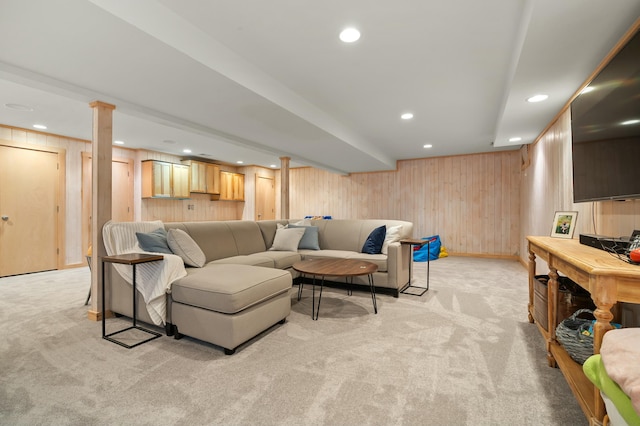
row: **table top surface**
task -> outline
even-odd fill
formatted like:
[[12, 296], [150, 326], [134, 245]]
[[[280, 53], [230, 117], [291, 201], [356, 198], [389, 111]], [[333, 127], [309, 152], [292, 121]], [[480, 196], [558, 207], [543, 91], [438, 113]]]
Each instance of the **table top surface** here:
[[416, 245], [422, 246], [430, 242], [429, 240], [423, 239], [405, 238], [407, 239], [402, 239], [399, 241], [401, 244], [405, 244]]
[[582, 244], [576, 239], [569, 239], [557, 238], [546, 236], [527, 236], [531, 250], [531, 246], [541, 247], [545, 252], [553, 253], [553, 256], [571, 263], [581, 270], [593, 275], [612, 275], [629, 277], [636, 279], [640, 279], [640, 265], [633, 265], [624, 261], [617, 255]]
[[372, 274], [378, 270], [378, 266], [372, 262], [350, 259], [340, 259], [329, 258], [325, 259], [310, 259], [298, 262], [293, 265], [293, 269], [304, 274], [328, 276], [355, 276]]
[[142, 253], [128, 253], [126, 254], [115, 255], [102, 257], [102, 261], [111, 263], [128, 264], [130, 265], [155, 261], [159, 261], [165, 258], [161, 255]]

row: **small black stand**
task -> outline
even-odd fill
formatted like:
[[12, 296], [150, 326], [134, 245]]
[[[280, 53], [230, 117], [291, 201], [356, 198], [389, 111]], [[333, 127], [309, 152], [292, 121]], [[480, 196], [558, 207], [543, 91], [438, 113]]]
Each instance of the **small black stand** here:
[[[144, 263], [163, 260], [163, 255], [154, 255], [134, 253], [119, 255], [102, 257], [102, 338], [124, 347], [130, 349], [154, 339], [161, 337], [162, 334], [144, 328], [137, 325], [136, 312], [137, 305], [136, 302], [136, 265], [140, 263]], [[123, 329], [112, 333], [106, 334], [105, 317], [105, 263], [115, 263], [132, 265], [132, 269], [133, 277], [132, 281], [133, 293], [133, 303], [132, 326]], [[132, 329], [140, 330], [153, 336], [132, 345], [122, 342], [113, 338], [113, 336]]]
[[[429, 289], [430, 261], [429, 254], [427, 257], [427, 283], [426, 287], [412, 285], [413, 254], [413, 246], [417, 246], [421, 247], [427, 244], [427, 249], [429, 252], [430, 244], [430, 240], [420, 240], [409, 239], [405, 240], [401, 240], [400, 243], [409, 245], [410, 249], [409, 268], [409, 278], [408, 285], [403, 288], [399, 293], [416, 296], [421, 296], [425, 294]], [[418, 289], [414, 293], [412, 289]]]

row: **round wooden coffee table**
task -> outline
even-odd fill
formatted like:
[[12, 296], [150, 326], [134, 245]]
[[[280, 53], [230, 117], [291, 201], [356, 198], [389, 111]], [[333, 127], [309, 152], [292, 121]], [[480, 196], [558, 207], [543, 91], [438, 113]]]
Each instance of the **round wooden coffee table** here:
[[[348, 285], [353, 283], [353, 277], [358, 276], [367, 275], [373, 303], [374, 313], [377, 314], [377, 307], [375, 291], [372, 274], [378, 270], [378, 265], [367, 261], [347, 259], [338, 259], [328, 258], [326, 259], [310, 259], [298, 262], [293, 265], [293, 269], [301, 273], [303, 277], [308, 275], [313, 277], [312, 316], [313, 321], [318, 319], [320, 305], [324, 283], [326, 277], [345, 277]], [[320, 292], [318, 300], [317, 309], [315, 303], [315, 284], [316, 278], [320, 278]], [[298, 300], [300, 300], [303, 285], [301, 281], [298, 291]]]

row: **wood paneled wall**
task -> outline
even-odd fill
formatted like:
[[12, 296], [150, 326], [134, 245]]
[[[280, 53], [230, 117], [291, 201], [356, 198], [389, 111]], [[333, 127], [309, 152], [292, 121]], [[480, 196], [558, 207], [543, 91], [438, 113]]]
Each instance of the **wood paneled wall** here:
[[[575, 238], [581, 233], [595, 233], [613, 236], [625, 236], [640, 228], [640, 200], [596, 202], [573, 204], [572, 197], [570, 114], [566, 111], [536, 143], [517, 151], [398, 161], [397, 171], [355, 174], [343, 176], [312, 168], [291, 168], [290, 185], [291, 218], [313, 215], [331, 215], [335, 218], [380, 218], [408, 220], [414, 223], [414, 237], [420, 237], [438, 234], [450, 253], [495, 256], [519, 256], [523, 263], [527, 261], [526, 235], [549, 235], [554, 212], [560, 210], [574, 210], [579, 212]], [[140, 196], [140, 162], [148, 158], [179, 163], [180, 157], [153, 152], [114, 148], [114, 156], [135, 159], [134, 214], [135, 220], [179, 221], [253, 219], [255, 190], [251, 185], [258, 173], [274, 176], [276, 184], [276, 217], [280, 217], [280, 173], [263, 168], [222, 166], [223, 170], [245, 173], [245, 202], [211, 201], [208, 195], [196, 194], [189, 200], [142, 200]], [[14, 142], [63, 148], [66, 152], [65, 266], [84, 265], [81, 235], [81, 212], [82, 152], [90, 152], [90, 142], [0, 124], [0, 138]], [[521, 170], [522, 157], [527, 165]]]
[[[573, 203], [573, 182], [572, 167], [570, 110], [566, 110], [539, 139], [536, 143], [522, 150], [528, 150], [530, 165], [523, 170], [521, 207], [522, 206], [520, 246], [521, 260], [524, 262], [528, 261], [526, 235], [550, 235], [555, 211], [579, 211], [574, 238], [579, 238], [579, 233], [598, 234], [617, 237], [622, 236], [629, 236], [634, 229], [640, 229], [640, 200]], [[546, 265], [539, 263], [540, 271], [545, 270]]]
[[290, 181], [291, 218], [297, 218], [312, 215], [329, 215], [337, 219], [399, 219], [414, 222], [414, 237], [422, 237], [438, 234], [449, 253], [494, 256], [515, 256], [519, 255], [520, 185], [520, 155], [518, 151], [505, 151], [494, 153], [420, 159], [398, 161], [398, 171], [353, 174], [349, 176], [343, 176], [312, 168], [297, 168], [291, 170]]

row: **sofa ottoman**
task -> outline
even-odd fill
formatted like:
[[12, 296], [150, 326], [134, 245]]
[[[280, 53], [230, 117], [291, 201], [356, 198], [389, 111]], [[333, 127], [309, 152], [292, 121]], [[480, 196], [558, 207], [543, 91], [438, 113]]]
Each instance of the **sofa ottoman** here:
[[174, 337], [178, 339], [186, 335], [221, 346], [227, 355], [233, 354], [238, 346], [254, 337], [277, 323], [283, 323], [290, 312], [291, 304], [289, 292], [292, 287], [292, 277], [289, 272], [272, 268], [238, 264], [222, 264], [212, 263], [202, 268], [190, 269], [188, 276], [172, 283], [170, 310], [171, 322], [174, 328]]

